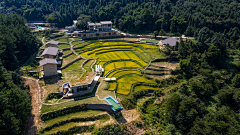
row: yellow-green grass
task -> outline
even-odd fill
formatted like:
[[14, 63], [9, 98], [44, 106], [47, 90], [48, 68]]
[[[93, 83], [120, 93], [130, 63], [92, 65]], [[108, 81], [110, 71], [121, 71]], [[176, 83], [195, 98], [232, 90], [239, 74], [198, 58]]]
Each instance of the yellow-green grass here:
[[68, 43], [73, 40], [70, 38], [60, 38], [62, 39], [57, 39], [57, 41], [65, 43]]
[[[83, 66], [84, 69], [88, 72], [92, 72], [91, 66], [94, 62], [96, 60], [88, 60]], [[94, 68], [94, 67], [93, 66], [93, 68]]]
[[[50, 105], [45, 105], [43, 104], [41, 109], [41, 113], [45, 113], [51, 111], [62, 109], [66, 107], [66, 108], [69, 107], [75, 106], [81, 104], [83, 104], [88, 103], [86, 104], [95, 103], [105, 103], [107, 102], [103, 100], [99, 100], [96, 96], [94, 97], [92, 97], [80, 100], [74, 101], [74, 100], [67, 102], [64, 101], [67, 101], [71, 99], [63, 99], [59, 102], [62, 104]], [[66, 103], [61, 103], [64, 102]]]
[[59, 122], [75, 118], [81, 118], [88, 117], [92, 116], [97, 115], [104, 112], [105, 111], [95, 110], [85, 110], [87, 111], [82, 111], [74, 113], [72, 113], [62, 116], [52, 119], [45, 121], [46, 126], [50, 126]]
[[66, 68], [62, 70], [62, 77], [64, 81], [71, 82], [71, 81], [79, 79], [82, 73], [83, 73], [83, 68], [82, 70], [81, 65], [84, 61], [84, 59], [80, 59], [82, 60], [79, 60]]
[[105, 90], [106, 87], [107, 89], [107, 82], [103, 81], [99, 87], [97, 92], [96, 95], [98, 95], [100, 99], [104, 99], [106, 97], [110, 96], [115, 97], [115, 95], [114, 91]]
[[104, 68], [105, 72], [104, 70], [104, 77], [109, 71], [120, 68], [129, 67], [142, 68], [140, 65], [132, 61], [115, 61], [117, 62], [112, 62], [106, 65]]
[[78, 51], [91, 48], [95, 47], [100, 46], [104, 43], [101, 42], [94, 42], [96, 43], [92, 43], [88, 45], [83, 48], [77, 49], [77, 51]]
[[109, 74], [108, 77], [113, 77], [118, 78], [124, 75], [129, 74], [135, 74], [142, 75], [139, 69], [119, 69], [121, 70], [117, 70]]
[[72, 47], [71, 46], [67, 44], [61, 44], [60, 46], [59, 44], [59, 49], [68, 48]]
[[78, 43], [83, 43], [85, 41], [74, 41], [73, 40], [72, 45], [80, 44]]
[[66, 65], [76, 59], [78, 56], [74, 54], [71, 55], [66, 58], [63, 58], [62, 67]]
[[87, 42], [85, 41], [84, 41], [80, 43], [75, 45], [74, 48], [75, 50], [76, 47], [80, 47], [90, 44], [92, 42], [88, 41]]
[[107, 90], [114, 91], [116, 89], [117, 83], [115, 82], [110, 82], [109, 85], [109, 89]]
[[117, 80], [118, 86], [117, 85], [117, 90], [116, 92], [120, 94], [127, 95], [130, 93], [132, 85], [135, 83], [141, 83], [139, 82], [146, 83], [151, 83], [156, 84], [156, 82], [152, 80], [149, 80], [141, 76], [133, 74], [129, 75], [127, 75]]
[[71, 53], [71, 50], [65, 50], [64, 52], [63, 50], [63, 55], [67, 55], [67, 54]]
[[138, 86], [134, 87], [134, 92], [136, 92], [142, 90], [156, 90], [160, 88], [151, 87], [149, 86], [145, 86], [141, 85], [142, 86]]
[[83, 40], [80, 38], [75, 37], [72, 39], [77, 40]]

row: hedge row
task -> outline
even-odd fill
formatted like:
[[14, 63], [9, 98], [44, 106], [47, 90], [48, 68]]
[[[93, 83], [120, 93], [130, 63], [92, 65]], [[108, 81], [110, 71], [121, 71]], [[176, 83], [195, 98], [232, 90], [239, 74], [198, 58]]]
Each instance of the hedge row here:
[[94, 125], [90, 125], [92, 126], [76, 126], [67, 130], [68, 131], [59, 131], [55, 133], [49, 135], [67, 135], [76, 133], [91, 132], [94, 130]]
[[107, 118], [110, 117], [106, 114], [102, 114], [104, 115], [90, 116], [92, 117], [79, 118], [75, 118], [59, 122], [45, 128], [46, 129], [41, 130], [42, 133], [46, 131], [49, 131], [54, 128], [57, 127], [61, 126], [68, 123], [75, 122], [80, 122], [93, 121]]
[[54, 98], [56, 98], [57, 99], [62, 97], [64, 95], [62, 95], [58, 93], [50, 93], [50, 95], [49, 93], [46, 99], [46, 100], [50, 100]]
[[42, 114], [40, 115], [42, 116], [40, 116], [43, 121], [44, 121], [55, 118], [61, 116], [71, 113], [74, 113], [75, 112], [87, 110], [87, 104], [83, 104], [79, 105], [71, 107], [65, 108], [58, 110]]

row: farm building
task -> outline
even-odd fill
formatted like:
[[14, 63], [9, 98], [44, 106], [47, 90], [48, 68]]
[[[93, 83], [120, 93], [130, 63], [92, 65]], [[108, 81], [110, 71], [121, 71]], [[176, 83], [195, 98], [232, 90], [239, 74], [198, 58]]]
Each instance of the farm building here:
[[84, 38], [91, 38], [104, 37], [108, 37], [117, 36], [118, 35], [117, 31], [113, 30], [112, 27], [112, 22], [110, 21], [102, 21], [98, 23], [96, 23], [88, 22], [88, 30], [86, 31], [74, 31], [72, 35], [73, 36]]
[[58, 48], [59, 42], [57, 41], [52, 40], [50, 41], [45, 44], [46, 48], [50, 47], [54, 47]]
[[43, 52], [41, 55], [41, 57], [45, 58], [49, 58], [56, 59], [58, 56], [58, 52], [59, 54], [58, 48], [54, 47], [47, 47]]
[[175, 38], [170, 37], [166, 39], [161, 41], [163, 45], [167, 45], [168, 44], [171, 46], [175, 46], [176, 44], [176, 42], [181, 42]]
[[44, 77], [47, 76], [57, 75], [58, 74], [57, 69], [57, 64], [58, 64], [56, 60], [57, 59], [46, 58], [44, 59], [39, 62], [40, 66], [40, 71], [43, 71], [44, 73], [43, 77], [44, 75]]
[[79, 80], [76, 80], [63, 84], [63, 92], [65, 95], [65, 97], [74, 97], [88, 94], [92, 93], [95, 86], [97, 82], [100, 77], [100, 75], [95, 74], [97, 73], [90, 72], [88, 72], [82, 76]]

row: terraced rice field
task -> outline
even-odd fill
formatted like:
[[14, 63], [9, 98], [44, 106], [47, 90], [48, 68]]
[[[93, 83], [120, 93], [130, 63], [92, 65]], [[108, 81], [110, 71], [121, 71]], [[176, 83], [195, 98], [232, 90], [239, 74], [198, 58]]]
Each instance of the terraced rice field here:
[[[109, 77], [115, 77], [117, 78], [117, 82], [115, 82], [109, 83], [109, 90], [115, 90], [117, 86], [117, 93], [126, 95], [130, 92], [132, 84], [140, 82], [152, 83], [156, 83], [154, 81], [146, 79], [147, 78], [142, 77], [142, 75], [140, 71], [140, 69], [144, 69], [148, 64], [149, 61], [155, 58], [160, 58], [157, 56], [163, 57], [163, 55], [159, 52], [158, 47], [159, 46], [144, 44], [131, 43], [123, 42], [97, 42], [89, 44], [86, 44], [90, 42], [88, 41], [84, 43], [80, 43], [76, 44], [75, 49], [75, 51], [85, 58], [92, 58], [97, 59], [97, 63], [96, 64], [100, 65], [105, 68], [103, 69], [105, 70], [103, 75]], [[133, 75], [136, 79], [131, 80], [130, 82], [127, 78], [132, 78]], [[120, 69], [118, 70], [115, 69]], [[107, 74], [110, 73], [109, 75]], [[127, 76], [125, 77], [122, 76]]]
[[67, 44], [61, 44], [60, 46], [59, 44], [59, 49], [68, 48], [72, 47], [71, 46]]

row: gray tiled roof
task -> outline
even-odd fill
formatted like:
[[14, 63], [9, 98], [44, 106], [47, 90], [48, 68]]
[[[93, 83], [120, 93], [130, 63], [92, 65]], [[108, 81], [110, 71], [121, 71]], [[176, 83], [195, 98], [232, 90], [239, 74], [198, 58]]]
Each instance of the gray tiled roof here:
[[110, 21], [102, 21], [99, 23], [104, 24], [112, 24], [112, 22]]
[[180, 41], [175, 38], [172, 38], [170, 37], [164, 40], [162, 40], [162, 43], [165, 44], [169, 44], [171, 46], [175, 46], [177, 41], [178, 42]]
[[53, 44], [58, 45], [60, 43], [57, 41], [52, 40], [46, 43], [47, 44]]
[[56, 60], [57, 59], [46, 58], [40, 61], [39, 62], [40, 66], [42, 66], [46, 64], [58, 64]]
[[41, 56], [46, 55], [44, 54], [56, 56], [58, 52], [58, 48], [54, 47], [49, 47], [45, 49], [41, 55]]

